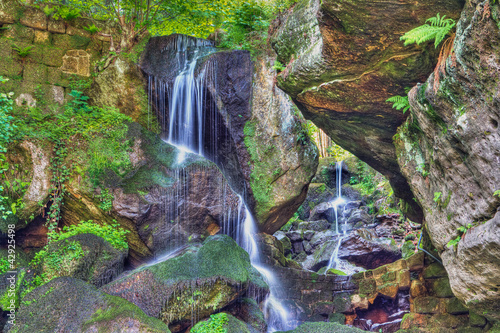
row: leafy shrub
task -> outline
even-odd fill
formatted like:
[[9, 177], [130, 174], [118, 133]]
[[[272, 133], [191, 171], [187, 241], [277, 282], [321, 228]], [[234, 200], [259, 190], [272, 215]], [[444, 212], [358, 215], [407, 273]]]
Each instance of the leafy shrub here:
[[12, 46], [13, 50], [17, 52], [18, 56], [22, 58], [25, 58], [31, 54], [31, 50], [33, 47], [34, 46], [29, 46], [22, 48], [14, 44]]
[[446, 15], [442, 17], [438, 14], [434, 17], [432, 17], [426, 20], [426, 24], [418, 27], [404, 34], [400, 39], [405, 41], [404, 46], [409, 45], [415, 43], [418, 45], [425, 42], [429, 41], [434, 40], [435, 48], [439, 47], [438, 46], [451, 31], [455, 27], [456, 23], [453, 19], [445, 19]]
[[117, 249], [128, 249], [128, 244], [126, 241], [126, 234], [130, 232], [121, 228], [120, 229], [118, 224], [106, 225], [101, 226], [101, 225], [96, 224], [91, 220], [87, 221], [83, 221], [77, 225], [65, 226], [61, 233], [56, 233], [52, 236], [52, 240], [55, 241], [63, 240], [75, 235], [89, 233], [93, 234], [97, 236], [101, 237], [107, 241], [114, 247]]
[[191, 329], [190, 333], [226, 333], [227, 329], [223, 326], [228, 322], [228, 318], [226, 313], [217, 313], [219, 314], [214, 314], [210, 316], [210, 318], [206, 321], [201, 322]]
[[86, 27], [84, 27], [82, 28], [92, 34], [95, 34], [101, 30], [101, 29], [95, 26], [95, 24], [93, 24]]

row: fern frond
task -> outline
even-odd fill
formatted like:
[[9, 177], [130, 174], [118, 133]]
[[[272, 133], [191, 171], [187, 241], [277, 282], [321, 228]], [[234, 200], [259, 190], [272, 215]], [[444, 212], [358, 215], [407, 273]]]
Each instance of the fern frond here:
[[404, 34], [400, 39], [405, 41], [404, 45], [406, 46], [415, 43], [418, 45], [425, 42], [429, 41], [434, 40], [435, 48], [437, 47], [456, 25], [455, 21], [452, 19], [444, 18], [447, 16], [440, 17], [439, 13], [434, 17], [430, 18], [426, 20], [426, 24], [413, 29]]
[[403, 96], [395, 95], [397, 96], [393, 96], [387, 99], [386, 102], [393, 103], [393, 108], [395, 108], [398, 110], [403, 110], [403, 115], [410, 107], [408, 96]]

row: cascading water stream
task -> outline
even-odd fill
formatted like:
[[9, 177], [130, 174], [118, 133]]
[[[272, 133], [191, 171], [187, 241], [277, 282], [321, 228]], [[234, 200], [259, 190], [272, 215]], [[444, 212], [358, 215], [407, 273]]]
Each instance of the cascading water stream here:
[[[159, 118], [163, 129], [168, 132], [164, 140], [179, 149], [177, 157], [176, 166], [181, 166], [187, 153], [195, 153], [213, 161], [216, 155], [217, 139], [218, 128], [210, 129], [215, 135], [214, 142], [204, 142], [206, 120], [217, 127], [218, 119], [210, 119], [206, 117], [218, 117], [218, 113], [213, 111], [214, 107], [203, 104], [206, 100], [204, 93], [207, 78], [215, 82], [215, 78], [206, 76], [216, 75], [211, 69], [204, 65], [196, 74], [198, 59], [215, 51], [210, 42], [179, 35], [174, 45], [179, 72], [172, 83], [164, 82], [150, 76], [148, 85], [150, 102], [159, 113]], [[239, 200], [237, 211], [228, 209], [221, 224], [221, 232], [234, 238], [237, 243], [249, 253], [251, 263], [264, 277], [270, 288], [270, 293], [265, 301], [263, 310], [268, 323], [268, 332], [292, 329], [290, 315], [276, 296], [280, 290], [280, 285], [271, 270], [262, 264], [260, 256], [260, 250], [256, 242], [257, 228], [251, 214], [247, 208], [242, 196], [238, 194]], [[205, 149], [210, 149], [209, 155]], [[156, 94], [154, 99], [153, 89]], [[165, 102], [165, 96], [169, 100]]]
[[339, 238], [336, 246], [329, 260], [325, 274], [329, 269], [333, 268], [338, 267], [338, 253], [340, 249], [341, 244], [347, 233], [347, 221], [345, 221], [341, 236], [339, 230], [339, 225], [338, 210], [341, 205], [345, 206], [347, 202], [342, 196], [341, 187], [342, 189], [342, 161], [336, 163], [336, 186], [337, 190], [336, 197], [330, 204], [331, 204], [334, 210], [335, 216], [335, 220], [336, 232]]

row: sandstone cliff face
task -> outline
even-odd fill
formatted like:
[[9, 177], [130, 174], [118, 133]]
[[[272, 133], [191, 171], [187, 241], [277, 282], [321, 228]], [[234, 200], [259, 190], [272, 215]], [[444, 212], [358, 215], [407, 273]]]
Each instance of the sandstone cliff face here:
[[[493, 194], [500, 189], [500, 136], [498, 125], [500, 118], [499, 98], [500, 82], [498, 73], [500, 60], [498, 31], [499, 17], [498, 5], [492, 5], [487, 1], [470, 1], [466, 5], [458, 24], [453, 54], [447, 59], [445, 72], [439, 74], [439, 84], [434, 88], [434, 73], [425, 83], [412, 89], [410, 93], [411, 115], [398, 132], [396, 143], [399, 164], [424, 212], [428, 230], [434, 245], [439, 251], [445, 267], [450, 277], [451, 286], [455, 295], [477, 313], [484, 314], [498, 320], [500, 303], [499, 283], [500, 269], [500, 216], [498, 212], [500, 197]], [[469, 224], [474, 226], [464, 234], [458, 228]], [[460, 239], [456, 247], [446, 245], [451, 239]]]
[[394, 2], [383, 2], [350, 0], [336, 1], [303, 0], [298, 3], [290, 15], [277, 24], [271, 42], [280, 62], [287, 66], [278, 78], [278, 86], [291, 96], [306, 118], [311, 120], [328, 134], [334, 141], [366, 162], [389, 178], [397, 196], [406, 200], [410, 207], [409, 213], [413, 219], [418, 220], [422, 217], [421, 210], [412, 199], [408, 184], [403, 177], [397, 164], [392, 138], [405, 116], [385, 102], [388, 97], [404, 93], [404, 87], [413, 86], [416, 82], [425, 80], [434, 67], [436, 52], [412, 47], [404, 47], [399, 38], [402, 34], [421, 24], [436, 13], [457, 18], [460, 11], [459, 0], [445, 0], [419, 2], [409, 0]]

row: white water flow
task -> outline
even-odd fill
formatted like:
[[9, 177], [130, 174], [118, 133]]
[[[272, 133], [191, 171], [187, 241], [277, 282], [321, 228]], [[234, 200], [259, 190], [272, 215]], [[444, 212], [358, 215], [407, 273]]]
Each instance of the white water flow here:
[[[256, 224], [251, 214], [245, 204], [245, 219], [243, 223], [243, 236], [241, 245], [249, 254], [252, 265], [260, 272], [270, 287], [270, 292], [267, 298], [264, 302], [263, 311], [268, 327], [267, 332], [275, 332], [279, 330], [290, 330], [294, 328], [291, 322], [292, 316], [277, 297], [281, 292], [282, 287], [271, 270], [264, 265], [261, 261], [259, 248], [255, 238], [257, 231]], [[241, 196], [239, 201], [243, 203]]]
[[344, 206], [347, 202], [342, 196], [341, 190], [342, 186], [342, 161], [336, 163], [336, 187], [337, 189], [336, 198], [332, 201], [330, 203], [334, 210], [335, 216], [335, 220], [336, 232], [339, 236], [337, 245], [330, 258], [325, 273], [332, 268], [338, 267], [338, 253], [342, 242], [346, 235], [347, 231], [347, 220], [345, 221], [341, 236], [339, 230], [339, 219], [338, 212], [341, 205]]
[[[177, 65], [180, 70], [173, 83], [168, 83], [153, 77], [149, 77], [150, 103], [156, 107], [162, 127], [166, 131], [168, 127], [168, 135], [164, 140], [179, 149], [176, 164], [180, 168], [188, 153], [194, 153], [209, 159], [204, 149], [208, 149], [212, 153], [217, 150], [217, 134], [212, 142], [204, 142], [205, 134], [205, 122], [209, 120], [209, 124], [217, 124], [217, 119], [210, 119], [210, 117], [219, 117], [218, 113], [214, 111], [211, 105], [205, 105], [204, 91], [207, 78], [215, 81], [213, 69], [205, 66], [197, 73], [197, 63], [199, 58], [213, 52], [213, 48], [210, 42], [179, 35], [173, 46], [176, 50]], [[270, 293], [263, 304], [263, 309], [268, 325], [268, 332], [293, 329], [290, 324], [293, 319], [276, 295], [279, 294], [281, 286], [272, 271], [261, 263], [260, 252], [256, 239], [257, 233], [257, 227], [241, 195], [239, 195], [239, 203], [237, 212], [228, 210], [221, 224], [221, 232], [234, 238], [237, 243], [249, 253], [251, 263], [264, 277], [270, 288]], [[212, 128], [213, 133], [218, 133], [217, 128]], [[156, 97], [153, 97], [152, 88], [156, 93]], [[168, 103], [164, 100], [168, 97]]]

